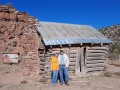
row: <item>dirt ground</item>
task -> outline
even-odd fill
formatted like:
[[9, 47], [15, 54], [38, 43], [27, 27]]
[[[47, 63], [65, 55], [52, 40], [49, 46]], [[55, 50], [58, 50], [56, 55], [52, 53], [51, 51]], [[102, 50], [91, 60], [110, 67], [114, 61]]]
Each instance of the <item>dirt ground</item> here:
[[49, 82], [44, 82], [44, 83], [40, 81], [38, 76], [34, 77], [22, 76], [18, 66], [16, 65], [10, 65], [0, 64], [0, 90], [120, 90], [120, 67], [113, 64], [107, 66], [107, 70], [104, 74], [103, 76], [95, 76], [82, 78], [78, 77], [74, 77], [74, 79], [70, 80], [70, 86], [63, 85], [59, 85], [59, 81], [56, 86], [52, 86], [49, 80], [47, 81]]

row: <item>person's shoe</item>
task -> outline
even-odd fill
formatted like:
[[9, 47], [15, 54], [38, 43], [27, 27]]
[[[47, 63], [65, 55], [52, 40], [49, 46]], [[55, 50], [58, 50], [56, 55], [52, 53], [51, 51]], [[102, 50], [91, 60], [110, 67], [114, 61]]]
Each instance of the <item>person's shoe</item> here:
[[56, 84], [52, 84], [52, 86], [56, 86]]
[[60, 83], [60, 85], [63, 85], [63, 83]]
[[70, 86], [68, 82], [64, 84], [68, 85], [66, 86]]

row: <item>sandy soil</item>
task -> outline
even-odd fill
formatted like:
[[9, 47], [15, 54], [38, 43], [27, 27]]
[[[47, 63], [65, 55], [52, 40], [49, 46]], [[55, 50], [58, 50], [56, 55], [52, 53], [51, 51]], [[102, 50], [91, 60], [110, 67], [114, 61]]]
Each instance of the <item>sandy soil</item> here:
[[120, 67], [117, 67], [113, 65], [109, 65], [107, 66], [108, 70], [106, 72], [105, 76], [97, 76], [82, 78], [75, 77], [73, 80], [70, 80], [70, 86], [63, 85], [59, 85], [59, 83], [58, 82], [57, 86], [52, 86], [50, 82], [44, 83], [40, 82], [39, 78], [38, 77], [38, 76], [33, 78], [33, 77], [22, 76], [18, 66], [16, 65], [8, 65], [0, 64], [0, 90], [120, 90]]

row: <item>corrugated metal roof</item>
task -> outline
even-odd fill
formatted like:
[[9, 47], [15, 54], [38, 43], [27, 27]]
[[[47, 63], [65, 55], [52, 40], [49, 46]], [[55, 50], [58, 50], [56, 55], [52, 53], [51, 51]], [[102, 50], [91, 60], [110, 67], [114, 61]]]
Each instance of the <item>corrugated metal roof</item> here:
[[96, 29], [89, 25], [83, 25], [67, 24], [61, 23], [45, 22], [39, 22], [39, 26], [37, 28], [38, 32], [40, 33], [45, 44], [46, 45], [55, 45], [70, 44], [88, 43], [111, 43], [112, 41], [108, 39], [98, 31]]

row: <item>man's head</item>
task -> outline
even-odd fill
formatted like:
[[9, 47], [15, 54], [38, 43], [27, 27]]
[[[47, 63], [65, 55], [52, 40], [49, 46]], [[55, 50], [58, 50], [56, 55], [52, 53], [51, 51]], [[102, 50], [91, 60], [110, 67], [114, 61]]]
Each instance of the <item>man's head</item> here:
[[64, 51], [62, 50], [60, 50], [60, 55], [63, 55], [64, 53]]

